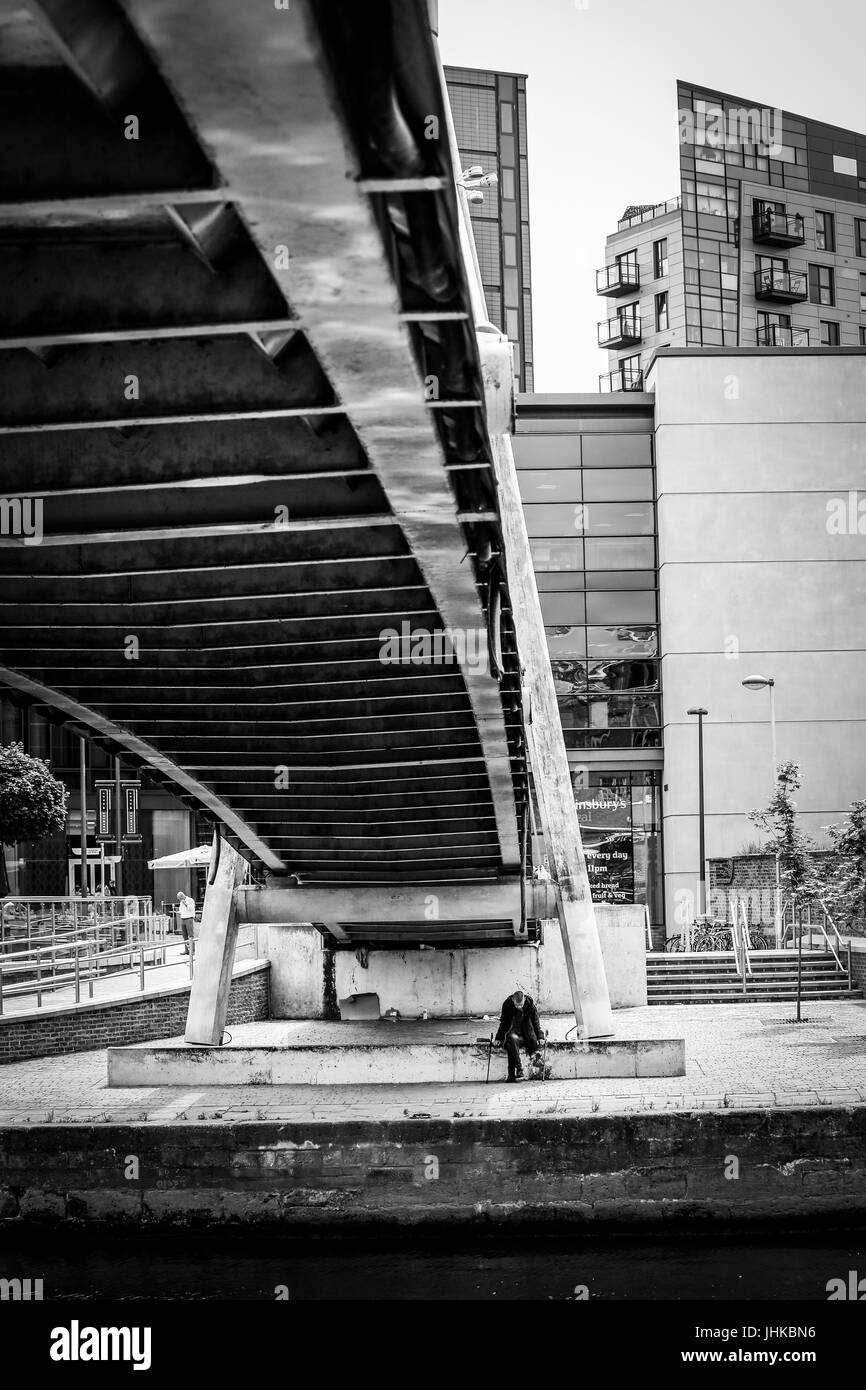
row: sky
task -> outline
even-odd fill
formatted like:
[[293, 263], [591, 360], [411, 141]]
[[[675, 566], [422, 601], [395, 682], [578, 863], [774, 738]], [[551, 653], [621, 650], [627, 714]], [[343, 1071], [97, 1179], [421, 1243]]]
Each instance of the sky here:
[[526, 73], [536, 392], [597, 391], [599, 373], [607, 370], [607, 354], [596, 346], [596, 323], [605, 316], [605, 302], [595, 295], [595, 270], [605, 263], [604, 243], [628, 204], [661, 202], [679, 192], [676, 98], [676, 78], [857, 131], [866, 131], [866, 6], [862, 0], [724, 0], [716, 5], [700, 0], [439, 0], [439, 42], [444, 63]]

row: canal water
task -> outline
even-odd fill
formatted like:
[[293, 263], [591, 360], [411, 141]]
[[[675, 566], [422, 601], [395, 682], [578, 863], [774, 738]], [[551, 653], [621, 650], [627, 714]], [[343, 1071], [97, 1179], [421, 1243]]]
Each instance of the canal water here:
[[795, 1300], [826, 1301], [828, 1280], [848, 1277], [851, 1269], [866, 1277], [866, 1232], [781, 1237], [777, 1234], [631, 1237], [492, 1238], [344, 1241], [327, 1238], [305, 1243], [251, 1232], [212, 1235], [127, 1233], [92, 1240], [92, 1234], [34, 1236], [6, 1228], [0, 1236], [0, 1278], [42, 1278], [44, 1300], [272, 1300], [279, 1296], [302, 1301], [365, 1300], [573, 1300], [578, 1297], [608, 1300]]

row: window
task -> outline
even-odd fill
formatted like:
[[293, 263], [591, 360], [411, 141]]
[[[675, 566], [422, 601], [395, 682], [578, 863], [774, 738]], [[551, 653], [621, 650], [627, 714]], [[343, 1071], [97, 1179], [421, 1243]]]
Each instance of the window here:
[[840, 332], [839, 323], [835, 321], [821, 321], [820, 326], [820, 340], [822, 345], [829, 346], [836, 346], [840, 345]]
[[835, 306], [835, 294], [834, 273], [832, 267], [809, 265], [809, 299], [812, 304]]
[[833, 167], [834, 173], [852, 177], [857, 177], [857, 163], [856, 159], [833, 154]]
[[503, 165], [501, 185], [503, 199], [507, 201], [514, 201], [515, 197], [515, 184], [514, 169]]
[[866, 347], [866, 327], [861, 327], [859, 331], [859, 339], [861, 347]]
[[656, 332], [667, 332], [669, 327], [668, 296], [667, 291], [655, 295], [655, 324]]
[[861, 273], [859, 278], [860, 282], [860, 310], [861, 314], [866, 314], [866, 274]]
[[500, 123], [501, 129], [504, 134], [513, 134], [513, 107], [511, 103], [502, 102], [500, 105]]
[[[652, 463], [652, 443], [650, 435], [643, 433], [586, 433], [582, 439], [584, 468], [650, 467]], [[640, 357], [622, 359], [620, 366], [625, 370], [631, 362], [639, 366]]]
[[506, 308], [506, 333], [509, 339], [516, 343], [519, 338], [519, 317], [517, 309]]
[[517, 240], [516, 235], [510, 234], [504, 234], [503, 241], [504, 263], [506, 267], [517, 267]]
[[860, 257], [866, 257], [866, 219], [855, 219], [856, 255]]
[[668, 245], [668, 240], [665, 238], [654, 242], [653, 250], [654, 278], [662, 278], [667, 276], [669, 272]]
[[834, 215], [828, 212], [816, 211], [816, 249], [831, 252], [835, 251], [835, 234]]
[[636, 389], [639, 380], [641, 376], [641, 358], [639, 354], [621, 359], [620, 364], [623, 386], [627, 389]]

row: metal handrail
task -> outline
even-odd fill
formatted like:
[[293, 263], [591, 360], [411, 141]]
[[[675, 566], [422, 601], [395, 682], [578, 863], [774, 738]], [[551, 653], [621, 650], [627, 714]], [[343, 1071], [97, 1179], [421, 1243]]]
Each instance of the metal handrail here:
[[754, 276], [756, 295], [761, 291], [782, 292], [806, 296], [807, 292], [806, 273], [801, 271], [760, 269], [755, 271]]
[[738, 901], [742, 919], [741, 925], [743, 953], [745, 969], [749, 975], [753, 974], [751, 959], [751, 948], [749, 938], [749, 932], [748, 919], [745, 902], [740, 898]]
[[[7, 957], [5, 966], [0, 956], [0, 1016], [2, 1016], [4, 998], [35, 993], [37, 997], [37, 1008], [42, 1008], [42, 994], [74, 986], [76, 1003], [80, 1003], [81, 973], [81, 958], [83, 954], [87, 965], [86, 978], [89, 998], [93, 999], [93, 980], [100, 977], [99, 965], [109, 957], [138, 955], [137, 964], [113, 972], [111, 978], [116, 980], [128, 973], [138, 973], [141, 993], [145, 986], [145, 971], [166, 968], [175, 964], [164, 959], [167, 944], [164, 938], [154, 938], [94, 951], [87, 942], [75, 943], [71, 972], [63, 975], [56, 974], [46, 980], [42, 974], [42, 956], [48, 948], [39, 948]], [[4, 986], [3, 979], [4, 973], [10, 973], [10, 962], [15, 974], [28, 970], [36, 972], [36, 986], [30, 981]], [[194, 973], [195, 941], [191, 939], [188, 959], [190, 979]], [[161, 952], [164, 958], [159, 962], [155, 959], [145, 968], [145, 952]], [[30, 955], [37, 957], [31, 965], [20, 959]]]
[[738, 917], [736, 903], [739, 901], [731, 896], [729, 903], [732, 925], [732, 941], [737, 973], [742, 979], [745, 993], [745, 984], [746, 980], [745, 973], [740, 957], [740, 953], [738, 945]]
[[645, 902], [644, 907], [647, 946], [647, 948], [650, 952], [653, 950], [653, 945], [649, 906]]
[[823, 900], [820, 900], [822, 909], [824, 914], [824, 921], [819, 920], [819, 927], [827, 943], [829, 949], [841, 971], [845, 971], [840, 956], [834, 947], [826, 930], [825, 921], [829, 921], [835, 935], [838, 948], [841, 952], [842, 946], [842, 941], [838, 929]]

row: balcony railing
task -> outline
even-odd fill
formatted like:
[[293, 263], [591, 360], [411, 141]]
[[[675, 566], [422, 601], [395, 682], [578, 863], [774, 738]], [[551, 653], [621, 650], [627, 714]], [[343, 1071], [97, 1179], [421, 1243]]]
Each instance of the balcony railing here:
[[775, 270], [756, 270], [754, 277], [755, 295], [757, 299], [788, 303], [805, 301], [808, 297], [807, 273]]
[[777, 325], [758, 326], [757, 335], [757, 345], [768, 347], [808, 347], [810, 338], [809, 329], [788, 327]]
[[752, 239], [757, 243], [787, 246], [805, 245], [805, 229], [802, 215], [796, 214], [779, 213], [772, 209], [764, 209], [754, 213], [752, 220]]
[[637, 291], [640, 286], [640, 279], [639, 268], [631, 262], [618, 262], [597, 271], [597, 294], [612, 297], [623, 294]]
[[640, 317], [637, 313], [619, 314], [598, 324], [598, 346], [606, 348], [618, 348], [632, 345], [641, 342], [641, 322]]
[[599, 391], [605, 393], [627, 391], [642, 391], [644, 387], [643, 374], [641, 370], [632, 368], [619, 368], [613, 371], [599, 376]]
[[618, 221], [618, 230], [625, 230], [631, 227], [680, 210], [681, 206], [681, 197], [676, 197], [659, 204], [645, 207], [635, 211], [631, 216], [624, 217]]

